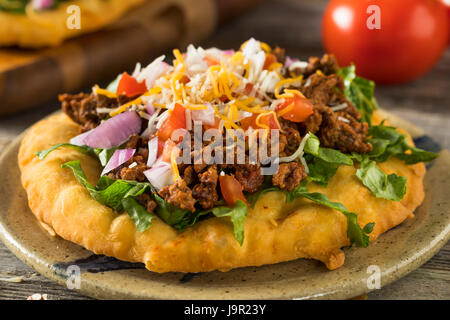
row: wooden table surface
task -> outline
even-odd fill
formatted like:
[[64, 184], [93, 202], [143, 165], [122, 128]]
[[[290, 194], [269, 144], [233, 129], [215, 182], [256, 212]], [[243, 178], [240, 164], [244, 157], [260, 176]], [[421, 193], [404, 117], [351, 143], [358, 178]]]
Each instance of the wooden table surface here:
[[[203, 47], [214, 46], [225, 48], [237, 48], [242, 42], [251, 37], [286, 48], [289, 55], [305, 58], [311, 55], [320, 55], [322, 51], [320, 36], [320, 17], [327, 1], [321, 0], [266, 0], [257, 8], [222, 27], [210, 38], [202, 43]], [[406, 85], [389, 87], [377, 87], [376, 95], [382, 107], [410, 121], [423, 129], [445, 148], [450, 149], [450, 50], [447, 50], [439, 63], [426, 75], [420, 79]], [[447, 243], [434, 257], [421, 267], [403, 278], [381, 289], [368, 294], [368, 299], [450, 299], [450, 243]], [[0, 299], [23, 299], [34, 293], [48, 294], [50, 299], [86, 299], [86, 297], [65, 288], [41, 276], [14, 256], [4, 245], [0, 243]], [[59, 108], [56, 102], [52, 104], [16, 115], [0, 118], [0, 150], [26, 128], [41, 118]], [[9, 282], [4, 279], [20, 276], [24, 279], [20, 283]]]

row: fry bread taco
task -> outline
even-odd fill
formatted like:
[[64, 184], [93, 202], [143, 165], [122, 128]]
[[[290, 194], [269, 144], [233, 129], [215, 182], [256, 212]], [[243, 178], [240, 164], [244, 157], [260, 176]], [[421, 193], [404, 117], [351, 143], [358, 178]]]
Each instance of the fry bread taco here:
[[127, 261], [144, 263], [147, 269], [156, 272], [201, 272], [271, 264], [301, 258], [320, 259], [330, 271], [343, 265], [345, 258], [342, 248], [350, 245], [366, 247], [381, 234], [414, 216], [414, 211], [423, 201], [424, 162], [433, 160], [437, 155], [414, 147], [411, 137], [405, 131], [393, 127], [379, 115], [374, 95], [374, 82], [356, 76], [354, 66], [341, 68], [331, 54], [303, 61], [286, 56], [283, 49], [250, 39], [237, 50], [204, 49], [189, 45], [185, 53], [175, 50], [172, 64], [163, 55], [144, 68], [138, 64], [132, 74], [122, 73], [106, 89], [95, 86], [90, 93], [60, 94], [63, 113], [51, 116], [33, 125], [22, 141], [18, 157], [22, 183], [27, 192], [29, 205], [35, 216], [59, 235], [94, 252]]

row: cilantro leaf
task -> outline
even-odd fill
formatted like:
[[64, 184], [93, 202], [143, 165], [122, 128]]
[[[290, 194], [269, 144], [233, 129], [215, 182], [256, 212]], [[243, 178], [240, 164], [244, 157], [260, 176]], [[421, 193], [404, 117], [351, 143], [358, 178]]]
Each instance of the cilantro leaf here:
[[406, 192], [406, 178], [402, 176], [398, 176], [394, 174], [387, 175], [377, 166], [375, 161], [369, 160], [366, 156], [360, 164], [360, 168], [356, 171], [356, 175], [361, 181], [376, 197], [396, 201], [400, 201], [404, 196]]
[[225, 207], [226, 206], [220, 207], [216, 207], [212, 209], [212, 213], [217, 217], [224, 217], [229, 216], [233, 224], [233, 232], [235, 237], [241, 246], [242, 246], [244, 239], [244, 233], [245, 229], [244, 228], [245, 221], [248, 213], [247, 205], [241, 200], [237, 200], [233, 208]]
[[371, 123], [371, 118], [374, 110], [378, 109], [378, 104], [374, 96], [375, 82], [356, 76], [355, 65], [351, 65], [340, 69], [337, 74], [343, 78], [345, 87], [344, 93], [348, 100], [352, 102], [360, 112], [362, 116], [362, 120], [366, 122]]

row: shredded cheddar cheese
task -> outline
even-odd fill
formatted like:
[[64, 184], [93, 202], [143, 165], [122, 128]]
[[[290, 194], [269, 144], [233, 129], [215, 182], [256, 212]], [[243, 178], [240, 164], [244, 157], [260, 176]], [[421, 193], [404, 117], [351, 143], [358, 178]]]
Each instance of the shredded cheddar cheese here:
[[[147, 67], [141, 70], [142, 74], [136, 73], [148, 84], [148, 91], [141, 96], [112, 110], [109, 115], [114, 116], [131, 108], [140, 114], [145, 112], [145, 104], [149, 103], [157, 109], [169, 109], [169, 114], [175, 103], [181, 104], [186, 110], [195, 111], [207, 110], [209, 106], [213, 106], [214, 114], [220, 121], [220, 127], [230, 129], [241, 129], [240, 120], [252, 114], [257, 115], [255, 122], [261, 128], [270, 129], [263, 117], [273, 116], [276, 122], [278, 117], [290, 112], [295, 105], [291, 104], [279, 111], [273, 111], [272, 103], [274, 99], [292, 98], [296, 95], [304, 97], [299, 90], [287, 88], [301, 88], [303, 77], [282, 76], [284, 65], [277, 61], [271, 63], [267, 68], [263, 68], [268, 53], [272, 52], [272, 48], [265, 43], [251, 39], [240, 46], [241, 50], [232, 54], [222, 52], [216, 48], [204, 49], [190, 46], [185, 54], [176, 49], [173, 50], [173, 66], [163, 63], [161, 56], [159, 61], [160, 65], [151, 70]], [[93, 92], [115, 99], [116, 94], [95, 86]]]

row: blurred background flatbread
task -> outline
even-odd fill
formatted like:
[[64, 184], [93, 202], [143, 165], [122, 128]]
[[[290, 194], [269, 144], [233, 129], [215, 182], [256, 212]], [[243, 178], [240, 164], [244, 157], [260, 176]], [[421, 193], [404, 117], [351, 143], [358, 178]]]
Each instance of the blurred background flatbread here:
[[[58, 46], [38, 49], [26, 49], [17, 47], [4, 47], [0, 49], [0, 115], [16, 113], [52, 100], [61, 92], [74, 92], [98, 83], [113, 79], [116, 75], [124, 70], [132, 70], [137, 61], [146, 64], [156, 56], [170, 49], [199, 41], [212, 34], [218, 25], [256, 5], [260, 0], [136, 0], [132, 3], [143, 3], [125, 12], [117, 21], [102, 30], [69, 39]], [[0, 47], [2, 42], [0, 37]]]

